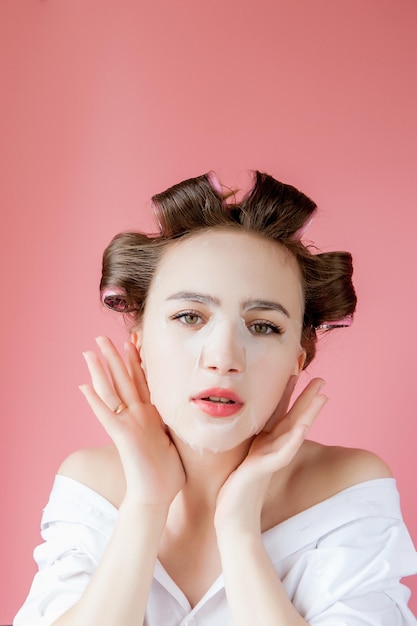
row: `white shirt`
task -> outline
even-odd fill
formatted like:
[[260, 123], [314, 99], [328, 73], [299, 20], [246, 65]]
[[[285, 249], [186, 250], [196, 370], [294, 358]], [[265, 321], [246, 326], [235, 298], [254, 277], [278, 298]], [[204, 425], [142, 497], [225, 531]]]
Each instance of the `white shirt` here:
[[[395, 479], [385, 478], [364, 482], [349, 488], [277, 525], [263, 534], [264, 544], [289, 596], [297, 610], [311, 626], [417, 626], [417, 620], [407, 606], [410, 590], [399, 582], [401, 577], [417, 573], [417, 553], [402, 519]], [[83, 484], [64, 476], [57, 476], [42, 518], [42, 535], [44, 542], [35, 549], [34, 557], [39, 567], [26, 602], [15, 617], [14, 626], [48, 626], [80, 598], [101, 558], [115, 526], [118, 511], [109, 501]], [[233, 626], [227, 604], [222, 575], [218, 578], [193, 610], [185, 596], [157, 560], [145, 620], [145, 626]]]

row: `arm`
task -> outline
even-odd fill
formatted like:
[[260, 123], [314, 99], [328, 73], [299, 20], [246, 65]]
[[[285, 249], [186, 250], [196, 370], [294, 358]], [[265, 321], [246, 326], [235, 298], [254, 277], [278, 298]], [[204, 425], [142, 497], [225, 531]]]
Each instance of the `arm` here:
[[287, 466], [301, 446], [307, 431], [327, 399], [319, 393], [322, 384], [322, 380], [313, 380], [297, 401], [287, 417], [279, 421], [269, 433], [265, 431], [255, 439], [245, 460], [226, 482], [219, 494], [215, 522], [227, 597], [235, 626], [253, 626], [256, 622], [265, 626], [303, 626], [307, 623], [293, 606], [263, 545], [261, 534], [261, 511], [272, 474]]
[[[417, 555], [411, 539], [402, 520], [395, 483], [392, 479], [371, 479], [341, 493], [306, 512], [301, 525], [297, 521], [296, 526], [300, 532], [295, 534], [295, 544], [281, 546], [279, 551], [282, 557], [293, 555], [279, 570], [286, 579], [286, 588], [299, 612], [303, 615], [306, 624], [325, 626], [347, 625], [354, 626], [417, 626], [417, 620], [407, 605], [409, 591], [401, 582], [401, 578], [417, 573]], [[252, 577], [247, 587], [254, 598], [259, 597], [256, 572], [251, 571]], [[236, 555], [239, 560], [239, 546], [233, 546], [234, 537], [230, 536], [231, 543], [225, 549], [236, 549]], [[264, 608], [259, 604], [259, 620], [264, 618]], [[289, 623], [284, 621], [267, 622], [279, 626]], [[289, 540], [290, 529], [287, 524], [285, 534]], [[278, 599], [281, 591], [277, 588], [273, 592]], [[246, 623], [235, 618], [234, 624]], [[242, 593], [240, 600], [246, 602], [246, 596]], [[293, 558], [295, 545], [298, 555]]]
[[305, 626], [307, 623], [294, 608], [273, 566], [260, 538], [252, 534], [241, 532], [231, 532], [218, 534], [218, 544], [220, 550], [227, 597], [231, 612], [233, 616], [233, 623], [237, 626], [252, 626], [259, 623], [263, 626]]
[[120, 508], [118, 521], [113, 535], [106, 549], [105, 553], [80, 601], [53, 622], [54, 626], [90, 626], [95, 623], [104, 626], [115, 626], [119, 624], [126, 626], [140, 626], [143, 622], [161, 534], [165, 523], [166, 513], [163, 509], [159, 510], [148, 509], [133, 502], [124, 502]]
[[[92, 385], [83, 385], [82, 390], [94, 412], [116, 445], [120, 456], [126, 481], [126, 492], [120, 507], [118, 519], [113, 535], [83, 595], [77, 603], [54, 622], [54, 626], [90, 626], [95, 623], [104, 626], [138, 626], [143, 624], [158, 549], [170, 504], [184, 483], [184, 473], [180, 459], [175, 447], [163, 428], [158, 414], [150, 402], [137, 351], [131, 343], [126, 346], [127, 368], [109, 340], [102, 338], [98, 341], [110, 374], [106, 373], [98, 358], [93, 352], [84, 354], [92, 379]], [[127, 407], [117, 416], [110, 407], [117, 407], [122, 401]]]
[[[264, 432], [255, 439], [246, 459], [228, 479], [219, 494], [215, 521], [227, 595], [235, 626], [252, 626], [255, 622], [268, 626], [302, 626], [306, 624], [320, 624], [332, 626], [340, 623], [352, 625], [393, 626], [417, 625], [417, 621], [407, 607], [408, 593], [399, 580], [417, 571], [417, 554], [402, 520], [395, 483], [379, 479], [391, 479], [389, 468], [376, 456], [365, 451], [331, 448], [325, 448], [313, 470], [310, 457], [307, 471], [301, 481], [311, 503], [310, 492], [319, 489], [303, 518], [303, 527], [296, 557], [279, 570], [287, 579], [285, 588], [263, 545], [260, 520], [271, 473], [284, 469], [302, 445], [303, 434], [318, 413], [325, 399], [318, 395], [320, 381], [312, 381], [284, 420], [278, 418], [269, 432]], [[290, 557], [284, 545], [280, 551]]]

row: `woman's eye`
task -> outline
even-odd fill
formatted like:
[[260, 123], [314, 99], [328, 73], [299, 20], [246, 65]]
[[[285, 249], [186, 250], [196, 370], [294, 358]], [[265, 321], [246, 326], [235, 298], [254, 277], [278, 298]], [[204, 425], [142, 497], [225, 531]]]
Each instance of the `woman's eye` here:
[[188, 325], [196, 325], [201, 319], [200, 317], [194, 314], [187, 314], [182, 317], [183, 322], [187, 324]]
[[253, 333], [258, 335], [277, 334], [282, 334], [283, 330], [281, 328], [270, 322], [253, 322], [249, 327]]
[[173, 316], [172, 319], [180, 321], [182, 324], [187, 325], [194, 326], [199, 324], [203, 321], [201, 316], [198, 314], [194, 312], [182, 312]]

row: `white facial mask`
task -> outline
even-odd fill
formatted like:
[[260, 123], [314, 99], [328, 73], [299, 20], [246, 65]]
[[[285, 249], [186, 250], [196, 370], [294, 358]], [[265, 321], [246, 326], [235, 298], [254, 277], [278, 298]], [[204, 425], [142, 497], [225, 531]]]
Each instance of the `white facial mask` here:
[[[216, 361], [216, 355], [223, 351], [225, 343], [228, 343], [231, 354], [230, 367], [236, 366], [237, 371], [232, 374], [235, 388], [243, 383], [243, 379], [251, 369], [256, 367], [268, 348], [267, 341], [253, 335], [248, 328], [244, 319], [228, 320], [218, 312], [199, 330], [189, 334], [182, 347], [194, 364], [193, 369], [188, 379], [191, 389], [202, 390], [201, 371], [211, 360]], [[208, 451], [215, 453], [234, 447], [241, 417], [240, 413], [232, 417], [226, 418], [213, 417], [195, 409], [193, 417], [193, 429], [184, 430], [185, 414], [189, 409], [184, 403], [183, 396], [179, 394], [178, 398], [172, 398], [170, 417], [164, 422], [182, 441], [201, 453]], [[260, 421], [253, 405], [244, 408], [245, 438], [250, 438], [260, 432], [271, 415]], [[298, 347], [295, 351], [297, 358], [303, 351], [299, 341], [301, 324], [295, 322], [287, 327], [285, 334], [280, 340], [286, 343], [292, 343]], [[206, 380], [204, 388], [224, 385], [224, 375], [213, 374], [216, 383]], [[161, 329], [167, 326], [165, 319], [161, 324]]]
[[[152, 400], [165, 423], [177, 437], [195, 450], [219, 452], [232, 449], [261, 431], [279, 403], [291, 375], [299, 373], [303, 351], [300, 344], [303, 301], [298, 268], [288, 253], [275, 244], [246, 233], [210, 231], [175, 244], [163, 258], [152, 283], [144, 315], [141, 353]], [[195, 400], [213, 389], [221, 391], [209, 395], [221, 395], [222, 389], [232, 392], [241, 399], [243, 407], [237, 403], [237, 413], [220, 412], [214, 415]], [[282, 326], [282, 334], [269, 331], [264, 335], [257, 333], [253, 323], [262, 324], [265, 318], [267, 324]], [[184, 312], [201, 318], [195, 325], [187, 323], [181, 316]], [[256, 302], [276, 303], [289, 313], [274, 311], [274, 306], [254, 306]], [[183, 293], [196, 294], [197, 298], [185, 297]]]

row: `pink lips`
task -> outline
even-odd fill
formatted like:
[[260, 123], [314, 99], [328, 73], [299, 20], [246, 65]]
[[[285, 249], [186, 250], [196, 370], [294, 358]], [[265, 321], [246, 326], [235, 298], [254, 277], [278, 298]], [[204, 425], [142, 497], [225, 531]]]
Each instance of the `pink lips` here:
[[244, 403], [236, 394], [229, 390], [220, 388], [211, 388], [200, 393], [192, 399], [193, 404], [201, 410], [212, 417], [223, 418], [231, 417], [237, 413], [242, 409]]

